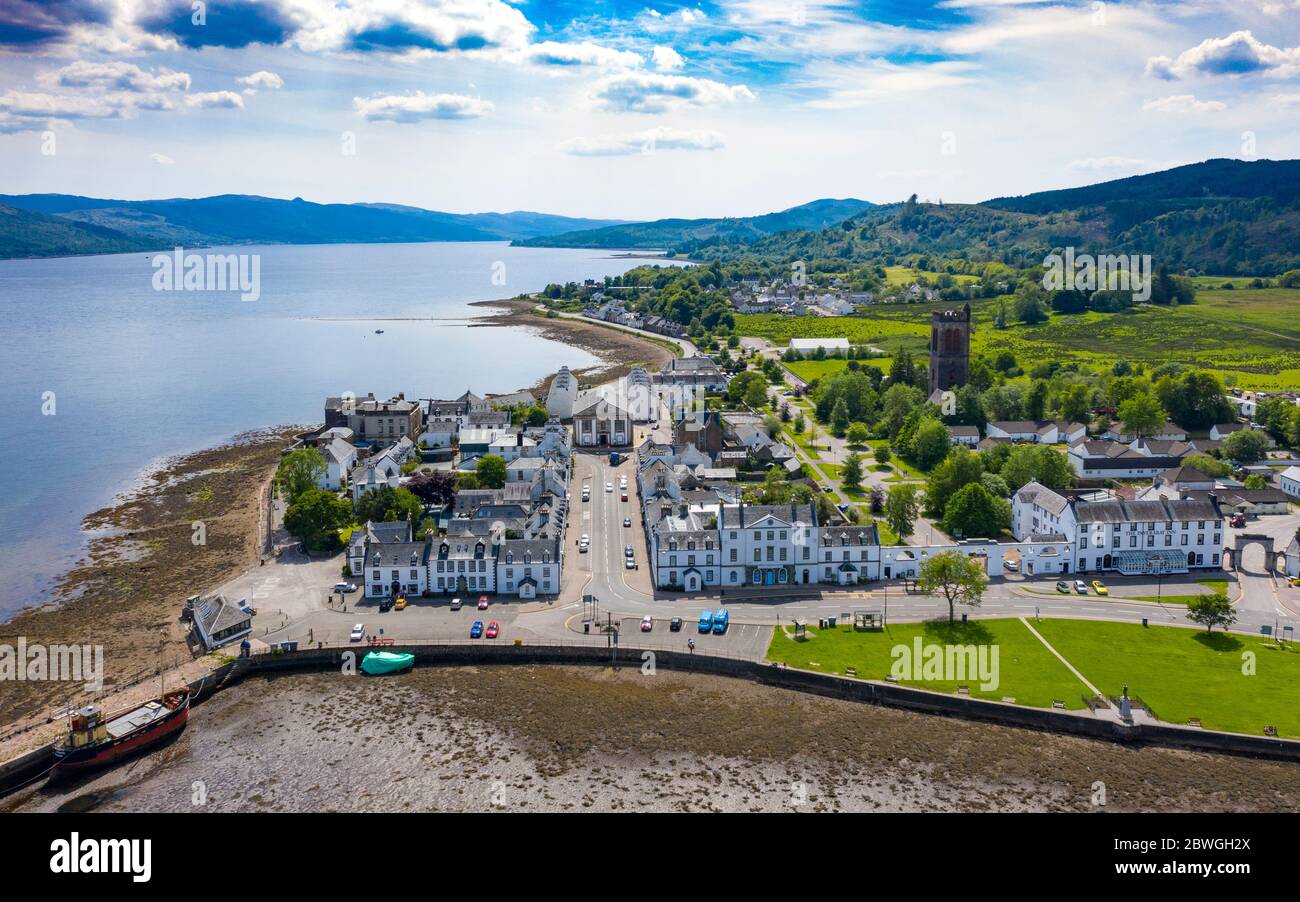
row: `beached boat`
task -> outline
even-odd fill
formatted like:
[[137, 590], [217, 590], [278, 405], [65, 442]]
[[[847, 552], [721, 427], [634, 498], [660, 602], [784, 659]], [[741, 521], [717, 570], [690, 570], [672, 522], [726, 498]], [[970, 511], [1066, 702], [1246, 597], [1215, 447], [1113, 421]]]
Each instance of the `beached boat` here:
[[105, 717], [96, 705], [85, 706], [72, 713], [68, 733], [63, 743], [55, 749], [51, 778], [87, 771], [112, 764], [151, 747], [176, 734], [187, 722], [191, 698], [191, 691], [186, 688], [167, 693], [142, 705]]
[[401, 672], [412, 668], [414, 663], [414, 655], [406, 653], [380, 652], [370, 652], [363, 659], [361, 666], [363, 672], [373, 675], [381, 675]]

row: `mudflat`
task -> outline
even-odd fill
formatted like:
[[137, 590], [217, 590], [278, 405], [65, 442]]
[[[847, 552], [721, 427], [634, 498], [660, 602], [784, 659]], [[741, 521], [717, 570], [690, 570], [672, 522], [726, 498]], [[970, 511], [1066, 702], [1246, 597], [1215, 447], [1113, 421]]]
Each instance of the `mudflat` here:
[[1259, 811], [1300, 809], [1300, 785], [1290, 764], [1155, 748], [1140, 748], [826, 699], [723, 677], [588, 668], [501, 667], [419, 669], [390, 679], [320, 673], [251, 678], [195, 708], [187, 730], [173, 744], [86, 783], [52, 793], [30, 788], [4, 802], [8, 810], [427, 811], [1093, 811], [1103, 782], [1105, 811]]

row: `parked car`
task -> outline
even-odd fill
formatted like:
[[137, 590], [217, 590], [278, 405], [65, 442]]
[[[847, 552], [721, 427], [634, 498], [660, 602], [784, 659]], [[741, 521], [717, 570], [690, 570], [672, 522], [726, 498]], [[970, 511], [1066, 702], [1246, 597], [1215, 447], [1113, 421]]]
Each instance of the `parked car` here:
[[651, 616], [648, 615], [643, 617], [640, 624], [640, 630], [643, 632], [650, 632], [653, 628], [653, 620]]
[[713, 612], [710, 610], [705, 610], [699, 615], [698, 628], [698, 633], [711, 633], [713, 625]]
[[480, 596], [477, 606], [477, 610], [487, 610], [489, 606], [488, 598], [485, 596]]
[[1231, 518], [1230, 525], [1234, 528], [1242, 528], [1246, 526], [1246, 517], [1241, 514], [1236, 514]]
[[1108, 595], [1108, 589], [1104, 583], [1099, 580], [1093, 580], [1091, 584], [1094, 591], [1099, 595]]
[[625, 569], [631, 570], [636, 568], [636, 563], [634, 557], [625, 557]]
[[364, 637], [364, 625], [358, 622], [352, 629], [350, 633], [350, 641], [355, 642], [360, 642]]
[[623, 491], [621, 495], [621, 502], [628, 502], [628, 495], [626, 491]]
[[498, 638], [500, 627], [498, 621], [492, 621], [487, 624], [485, 633], [485, 637], [491, 639]]
[[1017, 561], [1004, 559], [1003, 564], [1004, 569], [1011, 571], [1018, 571], [1019, 565]]
[[681, 617], [674, 617], [670, 619], [669, 627], [670, 631], [676, 632], [681, 630], [683, 625], [683, 621]]
[[469, 634], [470, 638], [475, 639], [482, 637], [484, 630], [484, 623], [480, 620], [475, 620], [471, 627]]
[[630, 558], [634, 556], [634, 547], [630, 544], [625, 545], [625, 557]]
[[396, 601], [394, 605], [395, 609], [401, 611], [409, 604], [405, 596], [400, 596]]
[[385, 613], [391, 610], [394, 604], [394, 600], [390, 597], [385, 597], [380, 600], [378, 608], [381, 613]]
[[341, 593], [350, 593], [356, 591], [357, 587], [355, 584], [344, 582], [339, 582], [334, 585], [333, 591]]
[[458, 597], [454, 597], [450, 604], [450, 610], [460, 610], [462, 607], [462, 599]]
[[1088, 588], [1086, 583], [1082, 579], [1074, 581], [1074, 588], [1077, 594], [1088, 594]]
[[725, 609], [720, 608], [714, 614], [712, 628], [713, 633], [719, 635], [725, 634], [729, 624], [729, 612]]
[[1056, 584], [1056, 590], [1058, 593], [1069, 594], [1070, 589], [1069, 584], [1065, 581], [1058, 581]]

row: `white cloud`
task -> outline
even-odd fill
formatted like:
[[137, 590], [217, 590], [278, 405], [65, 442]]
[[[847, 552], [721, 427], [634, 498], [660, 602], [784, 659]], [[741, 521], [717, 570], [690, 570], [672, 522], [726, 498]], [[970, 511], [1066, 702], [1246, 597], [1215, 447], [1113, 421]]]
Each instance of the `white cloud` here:
[[190, 108], [237, 108], [242, 109], [244, 105], [243, 99], [238, 93], [231, 91], [216, 91], [214, 92], [202, 92], [186, 95], [185, 102]]
[[684, 106], [711, 106], [743, 100], [755, 100], [755, 94], [745, 85], [728, 85], [709, 79], [652, 73], [628, 73], [606, 77], [594, 85], [592, 98], [596, 106], [605, 110], [647, 113], [658, 113]]
[[1217, 101], [1201, 101], [1191, 94], [1174, 95], [1158, 99], [1146, 101], [1142, 107], [1144, 111], [1172, 114], [1184, 114], [1222, 111], [1227, 108], [1224, 103]]
[[1300, 93], [1294, 93], [1290, 94], [1282, 94], [1272, 95], [1269, 99], [1269, 103], [1273, 105], [1286, 107], [1289, 106], [1300, 106]]
[[79, 60], [61, 68], [43, 73], [37, 78], [45, 84], [62, 87], [144, 93], [189, 90], [191, 83], [190, 74], [165, 69], [149, 72], [134, 64], [120, 61], [96, 63]]
[[160, 153], [151, 153], [150, 158], [153, 163], [159, 165], [173, 165], [175, 161], [170, 157]]
[[431, 119], [446, 119], [453, 120], [477, 118], [492, 112], [494, 104], [474, 97], [442, 93], [438, 94], [428, 94], [418, 91], [413, 94], [403, 95], [384, 95], [367, 98], [353, 98], [353, 106], [357, 113], [370, 121], [386, 121], [408, 123]]
[[652, 58], [654, 66], [660, 70], [674, 70], [680, 68], [684, 65], [684, 60], [676, 50], [668, 46], [657, 46], [653, 49]]
[[577, 156], [622, 156], [666, 150], [717, 150], [726, 146], [722, 136], [715, 132], [707, 130], [685, 131], [664, 127], [660, 127], [641, 132], [593, 137], [577, 137], [564, 142], [558, 147], [562, 152]]
[[1146, 67], [1146, 74], [1153, 77], [1170, 80], [1196, 76], [1227, 76], [1232, 77], [1258, 74], [1282, 78], [1300, 74], [1300, 47], [1280, 48], [1261, 42], [1248, 30], [1240, 30], [1222, 38], [1206, 39], [1197, 46], [1184, 51], [1172, 59], [1166, 56], [1149, 57]]
[[93, 119], [119, 118], [123, 113], [123, 108], [101, 97], [59, 95], [39, 92], [11, 91], [0, 94], [0, 110], [13, 116], [25, 118]]
[[500, 0], [353, 0], [346, 4], [328, 0], [296, 0], [291, 9], [306, 14], [293, 40], [304, 50], [388, 53], [424, 57], [442, 54], [485, 54], [523, 51], [535, 28], [521, 11]]
[[276, 73], [263, 70], [248, 75], [237, 79], [238, 83], [246, 86], [245, 93], [254, 94], [258, 89], [277, 90], [283, 87], [284, 83], [282, 78]]
[[845, 109], [913, 93], [958, 87], [972, 81], [971, 75], [976, 69], [975, 64], [959, 61], [948, 61], [904, 66], [881, 61], [863, 65], [831, 65], [810, 67], [809, 74], [812, 86], [824, 91], [825, 95], [809, 102], [809, 107], [821, 109]]
[[546, 41], [529, 46], [525, 59], [536, 65], [561, 67], [638, 68], [644, 63], [642, 57], [636, 53], [605, 47], [591, 42], [565, 43]]

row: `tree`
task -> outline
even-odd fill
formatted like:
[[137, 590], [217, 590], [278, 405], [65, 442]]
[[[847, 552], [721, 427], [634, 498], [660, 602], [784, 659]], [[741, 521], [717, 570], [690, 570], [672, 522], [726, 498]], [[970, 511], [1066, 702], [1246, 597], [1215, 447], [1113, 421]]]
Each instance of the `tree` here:
[[841, 398], [836, 401], [831, 414], [830, 425], [833, 432], [838, 436], [844, 436], [850, 421], [848, 407], [845, 399]]
[[1232, 471], [1230, 466], [1223, 461], [1203, 454], [1186, 455], [1182, 460], [1182, 464], [1195, 469], [1211, 477], [1223, 477], [1230, 476]]
[[1029, 392], [1025, 400], [1025, 416], [1032, 420], [1040, 420], [1045, 416], [1048, 396], [1048, 383], [1041, 379], [1035, 379], [1032, 384]]
[[927, 471], [936, 465], [946, 457], [951, 446], [951, 438], [946, 427], [941, 421], [934, 419], [926, 419], [916, 429], [913, 440], [914, 462], [919, 469]]
[[284, 516], [284, 526], [289, 533], [301, 538], [309, 551], [324, 551], [331, 550], [340, 544], [338, 531], [353, 522], [351, 505], [331, 491], [313, 488], [299, 494], [289, 505]]
[[489, 454], [480, 457], [476, 465], [475, 472], [479, 485], [485, 488], [499, 489], [504, 487], [506, 479], [506, 465], [504, 459], [497, 455]]
[[1250, 464], [1262, 459], [1266, 456], [1268, 445], [1267, 437], [1261, 432], [1253, 429], [1243, 429], [1232, 433], [1225, 439], [1220, 450], [1222, 456], [1239, 464]]
[[425, 506], [442, 506], [453, 502], [456, 490], [456, 475], [447, 471], [432, 471], [412, 477], [406, 484], [406, 488], [418, 497]]
[[1060, 416], [1067, 421], [1082, 423], [1086, 424], [1090, 416], [1092, 406], [1090, 389], [1082, 383], [1074, 383], [1062, 390], [1058, 403]]
[[1046, 293], [1039, 283], [1031, 279], [1025, 281], [1018, 287], [1014, 297], [1014, 306], [1016, 318], [1024, 324], [1032, 325], [1047, 321], [1047, 313], [1045, 309]]
[[1264, 489], [1268, 488], [1268, 481], [1262, 474], [1249, 474], [1243, 482], [1243, 487], [1247, 489]]
[[932, 517], [942, 517], [950, 498], [968, 484], [979, 481], [983, 472], [983, 461], [981, 456], [962, 446], [955, 446], [944, 460], [930, 471], [927, 479], [926, 496], [926, 509]]
[[870, 434], [867, 426], [861, 422], [854, 422], [847, 428], [846, 435], [847, 440], [850, 445], [861, 446], [867, 442]]
[[915, 522], [919, 513], [918, 488], [911, 484], [898, 484], [890, 488], [884, 507], [884, 514], [886, 522], [892, 531], [902, 540], [913, 534]]
[[983, 565], [979, 559], [968, 556], [959, 550], [952, 550], [936, 554], [921, 563], [919, 570], [918, 586], [925, 594], [941, 594], [948, 603], [950, 611], [950, 623], [955, 620], [955, 604], [961, 603], [971, 607], [978, 607], [989, 582]]
[[873, 456], [877, 463], [883, 466], [888, 465], [892, 455], [890, 448], [887, 444], [882, 444], [874, 449]]
[[317, 488], [320, 480], [327, 472], [327, 465], [323, 454], [316, 448], [301, 448], [283, 456], [277, 470], [277, 479], [290, 504], [304, 493]]
[[892, 384], [881, 396], [881, 425], [892, 439], [897, 437], [909, 414], [922, 405], [926, 397], [917, 387], [901, 384]]
[[806, 425], [806, 420], [803, 412], [801, 410], [795, 417], [793, 427], [795, 434], [801, 434], [805, 431]]
[[1187, 602], [1187, 616], [1189, 620], [1205, 626], [1208, 634], [1216, 626], [1222, 626], [1225, 631], [1237, 620], [1237, 615], [1231, 603], [1224, 593], [1210, 593], [1195, 596]]
[[855, 452], [851, 452], [845, 459], [842, 471], [842, 484], [844, 489], [849, 492], [856, 492], [860, 490], [863, 473], [862, 466], [862, 456]]
[[743, 398], [744, 404], [753, 409], [758, 409], [763, 407], [767, 401], [767, 384], [761, 380], [751, 380], [746, 387], [744, 393]]
[[1166, 375], [1158, 380], [1155, 387], [1156, 395], [1173, 421], [1187, 429], [1207, 429], [1216, 424], [1230, 422], [1236, 412], [1225, 396], [1222, 385], [1216, 376], [1206, 371], [1191, 371], [1176, 375]]
[[989, 493], [979, 482], [966, 485], [956, 492], [948, 502], [943, 515], [942, 524], [945, 531], [964, 538], [973, 537], [993, 538], [1010, 525], [1010, 507], [1008, 502]]
[[415, 520], [423, 513], [423, 507], [419, 499], [411, 492], [403, 487], [395, 489], [388, 485], [384, 485], [364, 493], [355, 504], [357, 521], [394, 522], [409, 519]]
[[1165, 423], [1165, 412], [1158, 400], [1149, 394], [1141, 393], [1133, 396], [1121, 404], [1117, 410], [1125, 431], [1139, 437], [1153, 435]]

